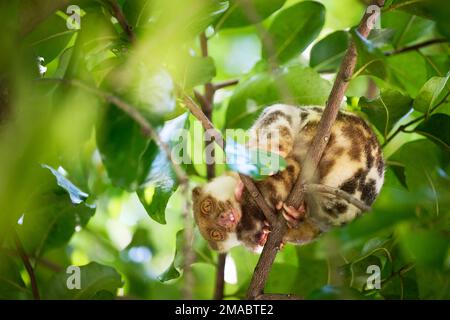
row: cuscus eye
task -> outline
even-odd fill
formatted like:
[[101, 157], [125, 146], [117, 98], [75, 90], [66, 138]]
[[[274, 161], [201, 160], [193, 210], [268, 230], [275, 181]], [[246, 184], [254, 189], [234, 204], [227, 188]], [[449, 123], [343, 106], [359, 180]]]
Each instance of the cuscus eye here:
[[208, 199], [203, 200], [200, 206], [200, 209], [203, 214], [208, 214], [212, 212], [214, 207], [214, 203], [211, 198], [206, 198]]
[[212, 230], [210, 233], [211, 240], [212, 239], [216, 241], [223, 241], [224, 239], [224, 235], [221, 231], [217, 230]]

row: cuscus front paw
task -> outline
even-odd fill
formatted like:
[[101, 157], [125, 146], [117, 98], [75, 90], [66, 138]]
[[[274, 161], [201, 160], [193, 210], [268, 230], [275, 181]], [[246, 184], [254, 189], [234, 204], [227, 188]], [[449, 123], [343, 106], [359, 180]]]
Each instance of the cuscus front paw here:
[[285, 203], [279, 202], [276, 207], [278, 211], [279, 210], [283, 209], [282, 212], [283, 216], [286, 220], [288, 224], [291, 228], [294, 228], [298, 226], [305, 216], [306, 212], [306, 208], [304, 203], [298, 208], [297, 209], [291, 206], [287, 206]]
[[267, 241], [269, 233], [270, 233], [270, 229], [268, 225], [266, 223], [265, 225], [262, 229], [257, 235], [257, 242], [259, 246], [264, 246]]

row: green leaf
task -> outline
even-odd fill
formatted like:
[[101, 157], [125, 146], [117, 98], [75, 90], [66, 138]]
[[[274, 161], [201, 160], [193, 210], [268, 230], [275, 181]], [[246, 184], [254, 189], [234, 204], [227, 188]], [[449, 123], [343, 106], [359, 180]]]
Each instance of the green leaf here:
[[394, 48], [399, 48], [404, 47], [412, 43], [417, 41], [417, 39], [431, 32], [434, 25], [433, 21], [399, 11], [393, 11], [391, 12], [384, 12], [381, 20], [381, 24], [382, 28], [386, 28], [393, 31], [394, 35], [392, 41]]
[[420, 90], [415, 100], [413, 105], [414, 109], [427, 114], [429, 113], [431, 108], [435, 105], [436, 101], [443, 91], [450, 76], [449, 72], [446, 77], [433, 77], [427, 81], [424, 85]]
[[247, 175], [256, 180], [261, 180], [286, 168], [286, 160], [277, 154], [258, 149], [249, 149], [231, 139], [228, 139], [226, 144], [225, 153], [226, 153], [227, 165], [231, 170]]
[[434, 142], [445, 150], [450, 151], [450, 116], [446, 114], [437, 113], [439, 114], [434, 114], [429, 118], [418, 125], [413, 131], [426, 137], [430, 140]]
[[[157, 149], [156, 145], [152, 145], [152, 152], [153, 156], [150, 167], [146, 174], [145, 178], [137, 193], [140, 200], [150, 217], [160, 224], [165, 224], [165, 209], [170, 198], [178, 186], [178, 182], [172, 167], [172, 163], [168, 160], [165, 152]], [[178, 139], [180, 133], [183, 134], [183, 130], [187, 129], [189, 124], [187, 112], [176, 118], [165, 122], [164, 126], [159, 130], [159, 134], [163, 142], [168, 146], [170, 150], [176, 145], [183, 143], [188, 143], [184, 140], [180, 142]], [[182, 152], [187, 152], [187, 148], [183, 148]], [[183, 158], [178, 161], [183, 161], [189, 159]], [[184, 166], [184, 162], [182, 162], [182, 167]]]
[[157, 222], [161, 224], [166, 224], [165, 214], [165, 210], [168, 202], [174, 191], [175, 185], [167, 187], [168, 186], [162, 186], [150, 187], [137, 190], [137, 194], [140, 201], [151, 218]]
[[[390, 79], [387, 79], [389, 83], [407, 92], [410, 97], [416, 97], [420, 89], [428, 79], [428, 74], [425, 60], [418, 52], [408, 52], [401, 54], [391, 56], [387, 58], [387, 66], [390, 71]], [[414, 65], [414, 68], [410, 67]]]
[[[217, 21], [215, 25], [216, 30], [227, 28], [232, 28], [241, 27], [257, 23], [265, 19], [282, 7], [286, 0], [252, 0], [244, 2], [240, 0], [230, 0], [228, 10], [223, 13]], [[249, 13], [249, 7], [252, 10], [252, 14]]]
[[359, 102], [361, 107], [361, 111], [367, 114], [371, 124], [375, 126], [384, 137], [386, 137], [397, 122], [411, 110], [412, 99], [408, 96], [401, 93], [395, 90], [384, 90], [376, 100], [369, 100], [363, 96]]
[[423, 210], [434, 216], [439, 216], [441, 208], [445, 208], [446, 202], [448, 205], [449, 185], [445, 178], [440, 174], [442, 157], [443, 157], [442, 151], [435, 145], [426, 139], [421, 139], [404, 144], [399, 150], [392, 155], [389, 159], [405, 166], [405, 175], [410, 197], [415, 200], [415, 210]]
[[4, 253], [0, 253], [0, 299], [27, 299], [29, 296], [29, 291], [26, 287], [23, 281], [20, 273], [20, 269], [14, 259]]
[[65, 19], [57, 14], [53, 14], [41, 24], [25, 38], [25, 42], [30, 46], [36, 56], [44, 57], [45, 61], [45, 64], [47, 64], [56, 58], [65, 48], [76, 30], [72, 30], [67, 28]]
[[410, 226], [402, 225], [399, 229], [399, 235], [400, 243], [406, 253], [419, 265], [424, 265], [434, 269], [441, 269], [445, 268], [445, 260], [447, 257], [449, 246], [449, 242], [445, 235], [436, 230], [429, 230], [418, 228], [414, 228]]
[[241, 128], [248, 129], [266, 106], [276, 103], [287, 103], [301, 105], [324, 105], [331, 89], [331, 84], [312, 69], [294, 65], [284, 69], [275, 71], [273, 74], [263, 73], [256, 74], [247, 80], [240, 82], [234, 91], [233, 95], [230, 100], [226, 116], [226, 128]]
[[358, 291], [356, 289], [329, 285], [326, 285], [321, 288], [314, 291], [305, 298], [311, 300], [355, 300], [368, 299]]
[[311, 50], [310, 65], [315, 70], [319, 72], [325, 71], [329, 72], [333, 72], [337, 71], [341, 63], [343, 57], [348, 47], [350, 40], [349, 34], [344, 31], [337, 31], [328, 35], [313, 46]]
[[115, 297], [117, 289], [123, 286], [121, 276], [114, 268], [93, 262], [84, 266], [80, 266], [81, 282], [81, 289], [69, 289], [67, 283], [69, 279], [74, 273], [67, 273], [64, 271], [57, 274], [49, 281], [44, 291], [44, 298], [51, 300], [55, 299], [62, 300], [79, 300], [102, 299]]
[[184, 258], [183, 254], [184, 242], [184, 229], [177, 232], [176, 237], [176, 247], [173, 261], [169, 266], [162, 274], [157, 277], [161, 282], [165, 282], [179, 277], [181, 272], [179, 272], [183, 267], [183, 262]]
[[272, 40], [270, 45], [263, 43], [263, 57], [271, 57], [280, 62], [286, 62], [306, 49], [319, 34], [325, 22], [325, 8], [321, 3], [310, 1], [305, 1], [296, 4], [282, 11], [276, 15], [268, 30], [268, 35]]
[[182, 65], [177, 67], [178, 70], [175, 70], [176, 74], [177, 83], [181, 85], [185, 90], [190, 89], [198, 85], [201, 85], [206, 83], [213, 79], [216, 75], [216, 69], [214, 61], [211, 57], [194, 57], [190, 56], [183, 60]]
[[58, 186], [62, 188], [67, 191], [73, 204], [79, 204], [86, 200], [87, 199], [89, 195], [81, 190], [76, 186], [62, 174], [62, 173], [47, 165], [42, 165], [43, 168], [48, 168], [55, 177], [57, 181]]
[[357, 58], [357, 63], [354, 76], [358, 74], [366, 74], [375, 76], [381, 79], [386, 79], [388, 75], [388, 70], [385, 64], [385, 57], [383, 53], [373, 42], [363, 37], [356, 29], [352, 29], [350, 33], [351, 33], [354, 42], [358, 53]]
[[144, 25], [148, 22], [151, 16], [152, 12], [152, 4], [153, 0], [125, 0], [123, 7], [123, 12], [129, 24], [136, 28]]
[[115, 186], [131, 191], [135, 190], [144, 182], [151, 164], [157, 153], [157, 148], [151, 143], [149, 139], [143, 136], [140, 126], [126, 114], [113, 105], [109, 105], [102, 120], [97, 126], [96, 133], [97, 143], [103, 163], [105, 166], [109, 177]]
[[397, 6], [398, 9], [404, 11], [408, 12], [412, 14], [436, 21], [439, 32], [450, 40], [450, 21], [447, 19], [450, 14], [450, 8], [442, 3], [442, 1], [438, 0], [423, 0], [419, 1], [401, 0], [397, 0], [393, 2], [393, 7]]
[[[40, 185], [30, 200], [30, 202], [21, 220], [22, 224], [17, 227], [18, 232], [26, 250], [32, 256], [38, 257], [47, 250], [58, 247], [68, 242], [77, 229], [84, 227], [95, 213], [95, 205], [90, 205], [85, 202], [88, 196], [60, 173], [53, 169], [52, 171], [53, 177], [47, 176], [43, 176]], [[54, 177], [57, 177], [58, 184], [61, 188], [55, 187]]]

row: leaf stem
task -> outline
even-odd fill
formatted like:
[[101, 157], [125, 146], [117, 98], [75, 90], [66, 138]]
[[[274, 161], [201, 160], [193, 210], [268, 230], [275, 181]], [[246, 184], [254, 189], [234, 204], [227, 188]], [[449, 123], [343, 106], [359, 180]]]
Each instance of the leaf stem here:
[[12, 229], [12, 234], [17, 251], [19, 254], [27, 272], [29, 276], [34, 300], [40, 300], [40, 296], [38, 287], [35, 275], [34, 270], [30, 262], [30, 260], [16, 231], [13, 227]]

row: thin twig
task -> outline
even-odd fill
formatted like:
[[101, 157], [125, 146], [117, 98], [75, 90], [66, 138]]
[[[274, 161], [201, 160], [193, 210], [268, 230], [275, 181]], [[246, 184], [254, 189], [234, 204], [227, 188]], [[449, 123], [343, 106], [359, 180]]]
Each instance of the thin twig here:
[[141, 127], [142, 134], [147, 137], [153, 139], [164, 153], [172, 165], [172, 167], [179, 183], [183, 185], [189, 183], [188, 177], [177, 161], [173, 159], [171, 151], [167, 144], [161, 139], [159, 135], [149, 122], [138, 110], [138, 109], [120, 98], [106, 91], [101, 90], [84, 83], [78, 80], [74, 79], [50, 78], [43, 78], [38, 81], [60, 82], [60, 83], [80, 88], [87, 92], [91, 93], [114, 105], [125, 113]]
[[[357, 58], [357, 53], [355, 44], [352, 41], [344, 57], [325, 108], [318, 126], [317, 132], [312, 143], [308, 149], [304, 164], [304, 168], [299, 177], [286, 202], [288, 206], [298, 207], [304, 202], [304, 185], [313, 177], [324, 150], [328, 142], [332, 126], [337, 116], [345, 92], [347, 88], [355, 67]], [[247, 297], [253, 299], [263, 294], [265, 284], [281, 242], [288, 227], [280, 214], [279, 217], [276, 224], [272, 225], [273, 229], [268, 238], [257, 264], [248, 290]], [[357, 30], [363, 37], [367, 37], [370, 32], [372, 25], [367, 22], [371, 14], [366, 11]], [[384, 0], [373, 1], [381, 8], [384, 4]]]
[[119, 4], [116, 0], [107, 0], [107, 2], [110, 6], [112, 11], [112, 15], [116, 18], [119, 23], [121, 27], [124, 31], [128, 38], [131, 43], [135, 43], [136, 39], [136, 37], [133, 28], [128, 22]]
[[217, 264], [216, 277], [214, 293], [213, 299], [216, 300], [221, 300], [224, 298], [225, 278], [225, 266], [227, 254], [225, 253], [220, 253], [218, 256]]
[[429, 46], [442, 43], [447, 43], [448, 41], [447, 39], [443, 38], [439, 38], [437, 39], [433, 39], [429, 40], [406, 47], [390, 51], [385, 52], [384, 55], [386, 56], [390, 56], [399, 54], [411, 51], [413, 51]]
[[229, 80], [213, 84], [213, 87], [214, 91], [215, 91], [231, 86], [235, 85], [239, 83], [239, 80], [237, 79], [232, 79], [234, 80]]
[[[211, 122], [205, 115], [200, 108], [188, 95], [184, 94], [183, 99], [185, 105], [190, 111], [200, 122], [205, 130], [209, 130], [209, 133], [214, 136], [214, 140], [224, 151], [226, 146], [222, 134], [215, 128]], [[252, 179], [247, 176], [240, 174], [240, 178], [254, 200], [259, 207], [263, 212], [270, 223], [276, 221], [276, 216], [275, 214], [258, 189], [252, 180]]]
[[427, 115], [432, 114], [436, 109], [442, 105], [447, 102], [447, 98], [449, 97], [450, 93], [449, 91], [433, 108], [431, 108], [428, 114], [424, 114], [404, 124], [399, 126], [394, 132], [394, 133], [387, 137], [385, 141], [382, 145], [383, 148], [395, 137], [401, 132], [406, 132], [407, 129], [412, 125], [416, 123], [426, 119]]
[[40, 300], [40, 296], [38, 287], [35, 275], [34, 270], [30, 262], [30, 260], [16, 231], [13, 227], [12, 229], [12, 234], [16, 248], [19, 254], [27, 272], [29, 276], [32, 290], [33, 298], [36, 300]]

